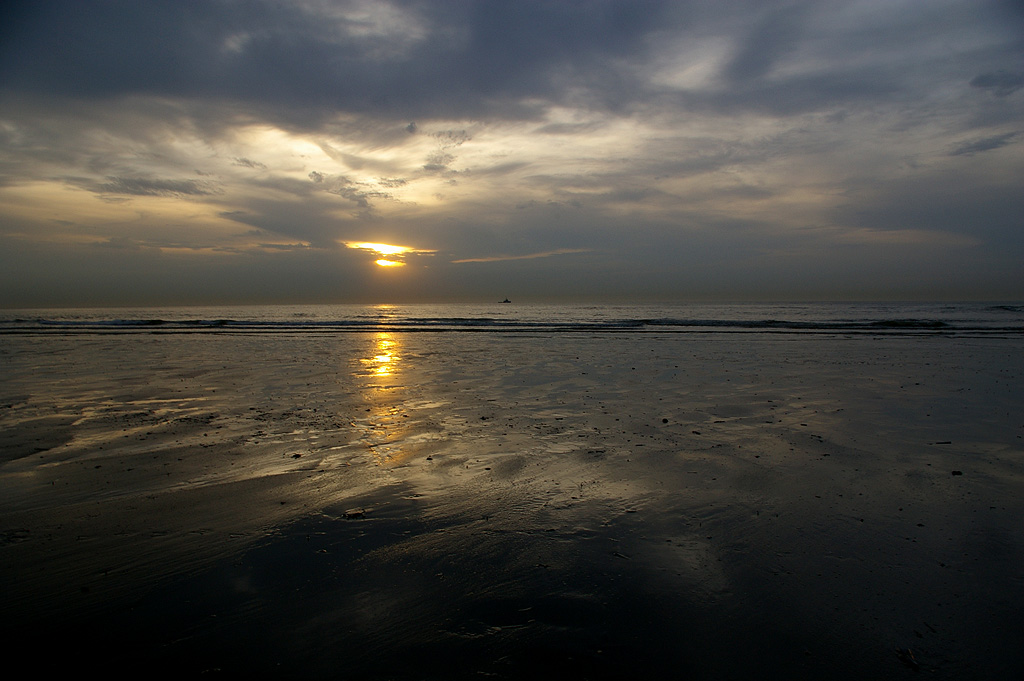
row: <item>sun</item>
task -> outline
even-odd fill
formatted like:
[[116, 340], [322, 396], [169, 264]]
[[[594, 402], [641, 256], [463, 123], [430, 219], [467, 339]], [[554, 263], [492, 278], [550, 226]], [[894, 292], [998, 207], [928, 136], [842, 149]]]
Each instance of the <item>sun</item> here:
[[369, 251], [381, 257], [374, 262], [379, 266], [389, 268], [403, 267], [407, 264], [401, 259], [408, 254], [432, 254], [437, 251], [404, 246], [372, 242], [343, 242], [345, 247]]

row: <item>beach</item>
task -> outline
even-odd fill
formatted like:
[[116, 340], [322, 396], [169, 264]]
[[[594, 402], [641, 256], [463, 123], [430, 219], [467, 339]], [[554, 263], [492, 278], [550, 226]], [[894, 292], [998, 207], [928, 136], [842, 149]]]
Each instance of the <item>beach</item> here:
[[1020, 678], [1024, 671], [1024, 335], [939, 334], [594, 332], [539, 329], [495, 333], [428, 329], [333, 332], [8, 334], [1, 337], [0, 428], [0, 567], [4, 637], [14, 649], [43, 641], [57, 652], [32, 664], [37, 670], [97, 670], [117, 678], [159, 668], [178, 676], [342, 679], [611, 678], [659, 676], [700, 679]]

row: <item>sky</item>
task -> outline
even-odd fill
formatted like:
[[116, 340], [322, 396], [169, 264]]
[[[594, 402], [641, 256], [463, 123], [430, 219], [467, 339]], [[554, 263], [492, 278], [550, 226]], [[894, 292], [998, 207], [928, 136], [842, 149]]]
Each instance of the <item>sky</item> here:
[[1024, 300], [1024, 1], [1007, 0], [33, 0], [6, 2], [0, 10], [0, 307], [269, 303], [512, 301]]

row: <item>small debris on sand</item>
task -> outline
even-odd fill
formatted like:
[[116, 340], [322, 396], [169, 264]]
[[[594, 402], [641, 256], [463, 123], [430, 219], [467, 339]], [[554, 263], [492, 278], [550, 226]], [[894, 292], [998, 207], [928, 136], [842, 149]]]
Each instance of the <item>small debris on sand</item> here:
[[920, 670], [920, 666], [915, 657], [911, 649], [907, 648], [897, 648], [896, 653], [901, 662], [905, 665], [916, 671]]

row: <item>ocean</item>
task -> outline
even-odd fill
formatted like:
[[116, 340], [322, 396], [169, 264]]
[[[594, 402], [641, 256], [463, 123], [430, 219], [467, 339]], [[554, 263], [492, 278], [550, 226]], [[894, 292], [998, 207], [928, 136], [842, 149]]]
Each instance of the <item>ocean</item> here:
[[1009, 303], [796, 303], [787, 304], [590, 305], [498, 304], [418, 305], [309, 305], [0, 311], [0, 334], [9, 333], [196, 332], [273, 333], [376, 331], [486, 331], [663, 332], [680, 333], [740, 331], [744, 332], [867, 333], [1024, 334], [1024, 305]]
[[44, 641], [52, 655], [24, 654], [35, 670], [123, 677], [158, 671], [176, 676], [326, 679], [609, 679], [644, 677], [706, 679], [1021, 678], [1024, 674], [1024, 528], [1024, 305], [1017, 303], [920, 304], [492, 305], [368, 305], [0, 311], [0, 631], [11, 650], [30, 651]]

